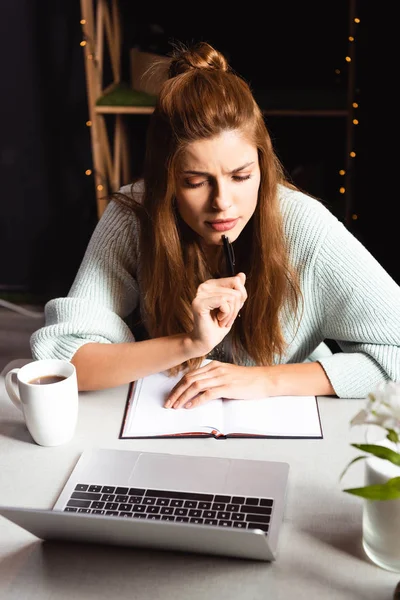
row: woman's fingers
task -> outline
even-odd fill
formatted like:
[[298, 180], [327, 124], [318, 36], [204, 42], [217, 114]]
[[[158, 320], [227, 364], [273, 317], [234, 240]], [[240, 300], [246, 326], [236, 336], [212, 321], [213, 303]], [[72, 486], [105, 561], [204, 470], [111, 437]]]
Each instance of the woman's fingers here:
[[217, 361], [212, 361], [206, 365], [186, 374], [171, 391], [167, 400], [164, 406], [167, 408], [180, 408], [184, 406], [187, 408], [194, 407], [213, 399], [220, 397], [222, 364]]

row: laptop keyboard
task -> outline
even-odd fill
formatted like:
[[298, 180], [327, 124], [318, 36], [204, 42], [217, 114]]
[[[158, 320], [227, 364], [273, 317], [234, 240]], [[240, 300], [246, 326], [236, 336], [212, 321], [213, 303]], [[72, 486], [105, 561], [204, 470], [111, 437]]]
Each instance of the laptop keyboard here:
[[260, 529], [267, 534], [273, 508], [273, 499], [266, 498], [206, 494], [167, 490], [147, 489], [97, 485], [89, 484], [77, 484], [64, 509], [65, 512], [75, 512], [120, 517], [171, 521], [179, 523], [187, 523], [200, 524], [222, 527], [233, 527], [241, 529]]

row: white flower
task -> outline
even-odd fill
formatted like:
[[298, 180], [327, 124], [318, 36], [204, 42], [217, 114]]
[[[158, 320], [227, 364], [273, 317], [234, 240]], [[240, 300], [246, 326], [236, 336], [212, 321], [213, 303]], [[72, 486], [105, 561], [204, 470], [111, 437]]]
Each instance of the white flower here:
[[366, 405], [350, 422], [351, 425], [371, 424], [380, 426], [388, 430], [393, 430], [400, 435], [400, 384], [390, 381], [381, 384], [372, 392], [368, 395]]

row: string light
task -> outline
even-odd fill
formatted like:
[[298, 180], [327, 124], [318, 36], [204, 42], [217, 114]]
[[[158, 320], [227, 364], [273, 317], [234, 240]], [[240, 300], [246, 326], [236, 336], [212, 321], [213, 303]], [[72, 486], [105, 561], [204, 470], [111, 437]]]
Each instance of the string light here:
[[[356, 41], [357, 37], [354, 27], [360, 24], [360, 17], [354, 17], [352, 23], [354, 24], [350, 26], [351, 31], [347, 37], [349, 47], [344, 59], [345, 64], [347, 64], [348, 68], [353, 70], [353, 72], [347, 71], [348, 82], [348, 86], [351, 84], [353, 89], [348, 89], [348, 92], [354, 94], [356, 92], [354, 75], [355, 51], [354, 45]], [[356, 109], [359, 107], [358, 103], [353, 99], [348, 98], [351, 102], [347, 107], [349, 113]], [[348, 117], [351, 121], [351, 126], [359, 126], [359, 120], [357, 116], [353, 114], [349, 114]], [[340, 169], [339, 172], [340, 178], [351, 174], [349, 171], [349, 164], [346, 162], [346, 169]], [[347, 147], [348, 157], [353, 160], [356, 156], [356, 153], [354, 149], [350, 151]], [[353, 145], [352, 137], [352, 132], [347, 131], [347, 143]], [[339, 194], [346, 194], [346, 187], [342, 185], [339, 188]], [[346, 211], [346, 219], [350, 218], [354, 220], [358, 218], [358, 215], [348, 215], [348, 211]], [[338, 76], [342, 75], [340, 67], [335, 70], [335, 75]], [[345, 204], [349, 207], [349, 202]]]
[[92, 172], [91, 169], [87, 169], [85, 172], [86, 175], [89, 176], [93, 173]]

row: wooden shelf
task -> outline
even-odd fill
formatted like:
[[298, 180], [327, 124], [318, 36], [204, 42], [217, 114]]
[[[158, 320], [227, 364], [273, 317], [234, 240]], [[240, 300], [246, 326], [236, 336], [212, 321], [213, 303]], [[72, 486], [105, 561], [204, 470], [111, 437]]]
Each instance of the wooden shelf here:
[[94, 110], [95, 110], [96, 114], [142, 114], [150, 114], [154, 111], [154, 107], [146, 106], [112, 106], [102, 105], [100, 106], [96, 106]]

